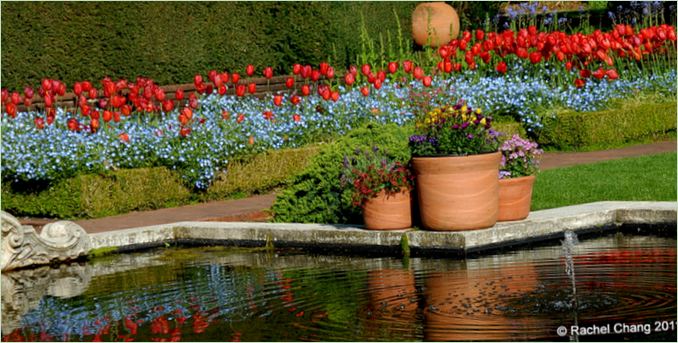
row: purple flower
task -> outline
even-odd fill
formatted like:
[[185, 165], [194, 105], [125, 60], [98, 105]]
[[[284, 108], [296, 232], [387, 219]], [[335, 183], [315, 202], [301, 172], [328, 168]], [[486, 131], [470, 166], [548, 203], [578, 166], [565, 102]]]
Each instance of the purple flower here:
[[475, 138], [474, 137], [474, 135], [470, 134], [468, 134], [468, 138], [471, 139]]
[[458, 129], [461, 127], [457, 124], [456, 124], [451, 127], [454, 129]]

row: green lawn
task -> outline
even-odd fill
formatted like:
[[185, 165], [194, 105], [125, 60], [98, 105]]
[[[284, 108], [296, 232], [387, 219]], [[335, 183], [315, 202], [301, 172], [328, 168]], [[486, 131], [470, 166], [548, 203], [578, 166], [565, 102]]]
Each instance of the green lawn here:
[[532, 211], [600, 201], [677, 201], [677, 153], [668, 153], [621, 159], [540, 171], [535, 180], [531, 208]]

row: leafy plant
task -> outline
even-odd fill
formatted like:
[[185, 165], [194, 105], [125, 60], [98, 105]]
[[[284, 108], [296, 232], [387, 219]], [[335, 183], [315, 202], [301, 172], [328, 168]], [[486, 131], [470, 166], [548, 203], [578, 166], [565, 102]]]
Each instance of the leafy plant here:
[[510, 139], [502, 139], [504, 133], [490, 132], [491, 136], [501, 143], [499, 150], [502, 154], [500, 166], [499, 178], [517, 178], [537, 174], [539, 162], [544, 150], [537, 149], [538, 144], [522, 138], [518, 134], [514, 134]]

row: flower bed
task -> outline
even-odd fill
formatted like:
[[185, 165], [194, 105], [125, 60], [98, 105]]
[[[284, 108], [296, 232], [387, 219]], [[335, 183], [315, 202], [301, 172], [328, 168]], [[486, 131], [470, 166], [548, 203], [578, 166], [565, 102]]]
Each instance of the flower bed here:
[[[604, 109], [609, 101], [643, 92], [656, 92], [675, 99], [675, 51], [675, 28], [666, 24], [638, 30], [620, 24], [613, 32], [569, 35], [558, 32], [539, 32], [534, 28], [500, 32], [464, 32], [463, 37], [438, 50], [441, 59], [417, 67], [410, 61], [388, 63], [386, 70], [374, 72], [369, 65], [353, 68], [345, 76], [346, 86], [338, 85], [332, 67], [323, 62], [318, 69], [295, 64], [293, 72], [306, 80], [303, 85], [291, 84], [298, 92], [268, 96], [261, 100], [245, 94], [254, 92], [232, 74], [209, 72], [209, 83], [197, 75], [195, 81], [200, 96], [189, 95], [189, 106], [179, 109], [150, 79], [138, 78], [135, 82], [104, 80], [100, 83], [107, 99], [96, 101], [97, 88], [85, 82], [76, 84], [73, 89], [79, 96], [78, 107], [73, 110], [48, 106], [65, 93], [65, 85], [56, 80], [44, 80], [38, 92], [47, 106], [43, 111], [17, 112], [16, 107], [22, 100], [22, 95], [3, 90], [2, 147], [2, 179], [27, 180], [57, 180], [81, 174], [102, 173], [107, 170], [164, 166], [177, 170], [191, 187], [206, 190], [230, 159], [267, 150], [299, 146], [340, 136], [367, 122], [384, 124], [411, 125], [416, 100], [435, 101], [452, 97], [464, 99], [469, 106], [480, 108], [494, 117], [503, 115], [517, 117], [531, 134], [539, 133], [547, 119], [554, 119], [556, 107], [586, 112]], [[317, 81], [322, 74], [329, 79], [328, 83], [310, 88], [306, 82]], [[236, 95], [226, 95], [225, 83], [230, 79], [236, 86]], [[32, 99], [33, 88], [26, 88], [23, 98]], [[660, 63], [673, 63], [673, 68], [656, 68]], [[264, 76], [269, 79], [273, 73], [265, 68]], [[123, 89], [130, 89], [130, 95], [122, 96]], [[245, 73], [251, 77], [255, 71], [248, 68]]]

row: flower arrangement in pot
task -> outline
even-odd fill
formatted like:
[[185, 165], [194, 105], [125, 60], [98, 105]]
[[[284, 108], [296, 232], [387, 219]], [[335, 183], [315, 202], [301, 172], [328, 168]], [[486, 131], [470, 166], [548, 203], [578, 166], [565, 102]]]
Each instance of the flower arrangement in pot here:
[[423, 226], [429, 230], [447, 231], [470, 230], [491, 227], [496, 223], [498, 208], [498, 177], [501, 154], [496, 149], [498, 144], [489, 135], [492, 119], [482, 115], [480, 109], [473, 109], [460, 101], [453, 104], [443, 104], [439, 106], [425, 106], [416, 117], [416, 134], [410, 137], [409, 146], [412, 153], [412, 165], [417, 178], [416, 183]]
[[499, 149], [502, 154], [499, 176], [499, 206], [498, 221], [511, 221], [524, 219], [529, 215], [533, 185], [543, 151], [537, 148], [538, 144], [522, 138], [516, 133], [509, 139], [501, 139], [506, 134], [493, 132], [492, 135], [501, 145]]
[[352, 200], [354, 206], [360, 206], [363, 214], [364, 224], [367, 229], [382, 230], [393, 230], [410, 228], [412, 224], [411, 201], [411, 191], [414, 185], [414, 176], [411, 171], [409, 164], [390, 160], [384, 148], [380, 155], [379, 148], [373, 143], [371, 151], [363, 151], [358, 147], [352, 157], [345, 156], [343, 166], [342, 187], [350, 187], [354, 189]]

